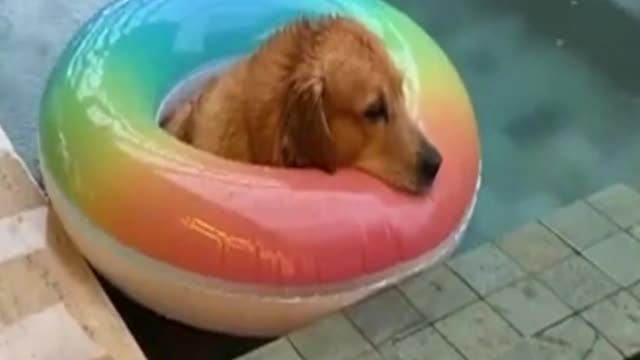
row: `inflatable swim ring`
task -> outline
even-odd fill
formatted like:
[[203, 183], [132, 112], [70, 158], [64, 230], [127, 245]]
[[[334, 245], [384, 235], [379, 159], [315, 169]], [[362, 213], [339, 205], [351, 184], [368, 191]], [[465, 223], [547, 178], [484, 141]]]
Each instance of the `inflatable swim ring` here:
[[[81, 29], [64, 52], [51, 75], [42, 103], [40, 134], [41, 166], [52, 204], [77, 247], [96, 269], [131, 297], [159, 313], [197, 327], [244, 335], [275, 336], [354, 302], [443, 258], [454, 249], [471, 213], [479, 182], [479, 144], [472, 106], [458, 74], [438, 46], [415, 23], [388, 4], [375, 0], [148, 0], [117, 1], [106, 7]], [[332, 176], [319, 171], [270, 168], [241, 164], [204, 154], [173, 139], [157, 126], [157, 115], [166, 97], [176, 85], [199, 69], [252, 52], [274, 30], [302, 14], [311, 16], [334, 13], [355, 17], [382, 37], [394, 59], [407, 76], [408, 103], [426, 132], [442, 153], [445, 160], [431, 193], [420, 198], [398, 193], [374, 178], [347, 168]]]

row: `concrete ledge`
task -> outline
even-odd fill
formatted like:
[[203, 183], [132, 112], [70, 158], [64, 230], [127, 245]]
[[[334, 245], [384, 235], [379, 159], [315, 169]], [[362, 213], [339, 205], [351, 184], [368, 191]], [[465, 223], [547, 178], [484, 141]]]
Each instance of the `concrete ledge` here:
[[0, 127], [0, 359], [32, 359], [36, 360], [67, 359], [89, 360], [124, 359], [136, 360], [145, 358], [124, 323], [115, 310], [88, 266], [70, 242], [53, 213], [49, 212], [45, 198], [14, 151], [6, 136]]

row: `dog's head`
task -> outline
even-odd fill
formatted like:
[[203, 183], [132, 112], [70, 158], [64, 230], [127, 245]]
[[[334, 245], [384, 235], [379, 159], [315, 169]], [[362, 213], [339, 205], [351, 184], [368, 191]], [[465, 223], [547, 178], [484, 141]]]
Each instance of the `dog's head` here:
[[409, 117], [403, 91], [403, 77], [390, 58], [381, 40], [356, 21], [340, 17], [332, 17], [314, 21], [301, 21], [292, 25], [290, 29], [298, 40], [296, 59], [290, 75], [284, 108], [282, 142], [285, 161], [290, 165], [319, 167], [332, 173], [337, 167], [352, 166], [359, 168], [398, 188], [411, 192], [421, 192], [431, 184], [438, 173], [442, 160], [440, 153], [425, 137]]

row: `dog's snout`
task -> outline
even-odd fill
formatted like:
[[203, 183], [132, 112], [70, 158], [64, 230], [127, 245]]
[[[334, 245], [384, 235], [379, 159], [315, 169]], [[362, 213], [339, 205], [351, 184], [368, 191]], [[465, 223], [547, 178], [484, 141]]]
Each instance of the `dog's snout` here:
[[431, 185], [439, 172], [443, 159], [441, 153], [431, 144], [422, 140], [419, 153], [418, 154], [417, 165], [417, 183], [423, 188]]

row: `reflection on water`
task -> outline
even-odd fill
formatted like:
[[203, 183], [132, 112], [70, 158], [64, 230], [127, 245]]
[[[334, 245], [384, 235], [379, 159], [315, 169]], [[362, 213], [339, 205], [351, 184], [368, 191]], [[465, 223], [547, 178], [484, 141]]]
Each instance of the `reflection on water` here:
[[500, 0], [486, 1], [464, 0], [393, 0], [394, 4], [406, 11], [436, 38], [457, 66], [467, 85], [476, 109], [483, 144], [484, 182], [475, 216], [461, 250], [465, 251], [487, 240], [493, 240], [511, 229], [615, 182], [633, 182], [639, 179], [640, 145], [640, 48], [636, 43], [640, 31], [640, 3], [636, 0]]

